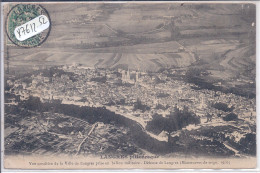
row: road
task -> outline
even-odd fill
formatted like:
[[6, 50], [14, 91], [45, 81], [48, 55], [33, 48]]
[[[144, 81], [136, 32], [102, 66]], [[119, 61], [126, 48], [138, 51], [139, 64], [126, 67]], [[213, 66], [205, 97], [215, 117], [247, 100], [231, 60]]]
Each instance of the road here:
[[97, 122], [93, 124], [91, 129], [87, 135], [82, 141], [79, 145], [77, 149], [77, 153], [74, 155], [79, 155], [81, 151], [82, 147], [83, 144], [86, 140], [91, 134], [97, 126], [98, 124], [98, 122]]

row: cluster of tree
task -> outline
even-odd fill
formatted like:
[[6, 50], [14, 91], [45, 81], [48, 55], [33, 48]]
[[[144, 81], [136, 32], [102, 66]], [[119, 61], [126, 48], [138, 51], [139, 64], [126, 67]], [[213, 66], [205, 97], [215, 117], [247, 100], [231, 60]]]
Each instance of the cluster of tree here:
[[241, 152], [251, 155], [256, 155], [256, 136], [255, 132], [250, 132], [252, 133], [248, 133], [237, 142], [236, 143], [235, 138], [234, 136], [230, 137], [228, 137], [227, 139], [223, 139], [226, 140], [235, 148]]
[[216, 103], [211, 106], [219, 110], [221, 110], [225, 112], [232, 112], [234, 110], [234, 106], [233, 106], [229, 108], [227, 104], [220, 102], [218, 103]]
[[167, 93], [160, 93], [156, 96], [160, 98], [168, 97], [171, 95]]
[[163, 83], [163, 85], [166, 81], [161, 79], [155, 75], [154, 78], [155, 76], [155, 81], [154, 79], [155, 84], [158, 84]]
[[89, 100], [85, 97], [81, 98], [79, 101], [81, 102], [85, 102]]
[[155, 109], [159, 109], [166, 110], [171, 106], [167, 105], [165, 106], [161, 104], [157, 104], [155, 108]]
[[[70, 105], [58, 103], [42, 103], [39, 98], [34, 97], [30, 97], [29, 99], [21, 102], [19, 106], [26, 110], [30, 110], [40, 112], [52, 112], [61, 113], [70, 116], [79, 118], [84, 120], [92, 124], [96, 122], [102, 122], [104, 123], [115, 124], [119, 126], [123, 126], [129, 128], [130, 130], [128, 134], [130, 138], [134, 141], [136, 145], [152, 153], [159, 154], [164, 154], [172, 152], [167, 142], [157, 140], [148, 135], [136, 122], [132, 120], [108, 110], [104, 107], [92, 107], [84, 106]], [[15, 114], [20, 111], [16, 111]]]
[[118, 105], [126, 105], [125, 98], [123, 98], [119, 100], [111, 100], [106, 104], [107, 106]]
[[186, 72], [185, 76], [186, 80], [190, 81], [188, 82], [193, 82], [195, 78], [196, 81], [198, 77], [203, 76], [207, 76], [209, 74], [205, 69], [199, 68], [189, 68]]
[[252, 133], [247, 133], [249, 134], [245, 134], [247, 135], [239, 141], [239, 145], [240, 143], [239, 149], [246, 153], [253, 155], [256, 155], [256, 134]]
[[134, 103], [134, 110], [133, 108], [134, 111], [138, 109], [144, 112], [144, 111], [149, 110], [150, 110], [150, 107], [146, 105], [143, 104], [140, 99], [136, 99], [138, 100]]
[[30, 77], [23, 77], [25, 78], [21, 78], [21, 81], [26, 83], [27, 84], [33, 83], [32, 82], [32, 78]]
[[4, 86], [4, 90], [6, 91], [10, 91], [11, 90], [11, 86], [10, 85], [6, 83]]
[[42, 74], [42, 76], [51, 78], [55, 76], [54, 75], [58, 77], [61, 77], [61, 75], [66, 75], [70, 77], [68, 78], [74, 82], [77, 81], [77, 78], [74, 73], [70, 72], [67, 72], [61, 69], [58, 69], [58, 66], [53, 66], [55, 67], [51, 67], [48, 69], [43, 69], [35, 71], [34, 71], [31, 73], [24, 74], [21, 78], [20, 76], [21, 79], [25, 80], [25, 82], [31, 82], [31, 81], [26, 79], [26, 78], [30, 78], [32, 74], [37, 75]]
[[161, 115], [155, 114], [154, 113], [152, 121], [148, 122], [147, 127], [146, 125], [147, 130], [152, 132], [158, 134], [162, 131], [166, 131], [168, 135], [168, 143], [170, 140], [172, 131], [173, 132], [181, 129], [184, 127], [185, 127], [190, 124], [195, 124], [195, 125], [200, 123], [200, 119], [197, 115], [192, 112], [191, 112], [187, 109], [189, 108], [185, 106], [183, 110], [181, 110], [176, 107], [175, 107], [174, 111], [170, 113], [167, 117], [162, 117]]
[[221, 86], [217, 86], [213, 84], [213, 82], [208, 81], [204, 79], [203, 80], [203, 76], [207, 76], [208, 74], [208, 72], [206, 70], [198, 68], [189, 68], [191, 69], [187, 70], [185, 75], [184, 80], [189, 83], [192, 83], [198, 86], [200, 90], [201, 89], [207, 89], [209, 90], [220, 91], [224, 93], [232, 93], [241, 96], [251, 98], [255, 98], [256, 96], [254, 88], [254, 85], [252, 89], [248, 90], [248, 85], [243, 86], [229, 87], [229, 88]]
[[113, 74], [114, 74], [119, 78], [123, 77], [122, 76], [122, 74], [116, 71], [114, 71]]
[[246, 90], [249, 88], [244, 88], [247, 86], [242, 87], [244, 86], [240, 86], [236, 87], [233, 87], [227, 90], [226, 92], [224, 91], [226, 93], [231, 93], [245, 97], [250, 98], [254, 98], [256, 97], [255, 88], [254, 86], [254, 88], [250, 88], [250, 90]]
[[[218, 102], [220, 103], [216, 103], [211, 106], [217, 109], [225, 112], [229, 112], [227, 115], [222, 117], [224, 121], [232, 121], [237, 119], [238, 117], [238, 115], [232, 112], [234, 110], [234, 106], [230, 107], [228, 107], [228, 105], [224, 103]], [[219, 114], [216, 116], [220, 117], [223, 115]]]
[[70, 77], [74, 76], [74, 73], [70, 72], [65, 72], [64, 70], [60, 69], [59, 69], [56, 67], [51, 67], [51, 68], [43, 70], [40, 70], [40, 71], [44, 77], [53, 77], [54, 75], [54, 74], [59, 77], [61, 77], [61, 75], [68, 75]]
[[234, 113], [230, 113], [228, 114], [224, 117], [223, 118], [224, 121], [232, 121], [238, 119], [238, 115]]
[[107, 77], [105, 76], [101, 76], [103, 77], [99, 77], [91, 78], [91, 81], [99, 82], [104, 83], [107, 81]]

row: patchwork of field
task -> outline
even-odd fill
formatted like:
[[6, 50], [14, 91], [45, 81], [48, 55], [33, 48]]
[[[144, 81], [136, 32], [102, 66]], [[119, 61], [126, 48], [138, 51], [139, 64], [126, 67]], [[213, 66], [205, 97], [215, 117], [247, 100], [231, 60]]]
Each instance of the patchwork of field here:
[[[179, 68], [188, 67], [195, 64], [201, 64], [201, 60], [205, 63], [209, 64], [211, 70], [235, 69], [239, 71], [246, 66], [250, 65], [255, 62], [255, 52], [249, 54], [251, 56], [243, 56], [247, 51], [252, 49], [254, 42], [251, 38], [255, 37], [255, 6], [252, 4], [221, 4], [163, 3], [154, 5], [153, 3], [130, 3], [116, 4], [102, 3], [92, 4], [84, 3], [79, 6], [75, 4], [63, 5], [57, 11], [56, 4], [44, 4], [51, 15], [52, 23], [52, 30], [47, 40], [39, 47], [26, 50], [11, 46], [9, 48], [10, 65], [33, 64], [46, 64], [50, 63], [55, 64], [80, 63], [90, 67], [115, 68], [126, 68], [138, 70], [142, 66], [144, 71], [156, 71], [162, 68], [174, 67]], [[246, 46], [250, 47], [242, 50]], [[203, 64], [203, 68], [208, 67]]]
[[[134, 145], [129, 142], [126, 135], [128, 131], [126, 128], [118, 127], [110, 124], [96, 123], [95, 126], [81, 119], [80, 119], [62, 114], [48, 112], [42, 113], [31, 111], [27, 117], [15, 117], [18, 115], [10, 114], [6, 114], [5, 133], [5, 153], [10, 154], [21, 153], [25, 155], [31, 154], [50, 155], [80, 155], [82, 154], [93, 155], [112, 152], [122, 154], [128, 151], [125, 149], [131, 149], [131, 152], [139, 152]], [[80, 143], [84, 143], [82, 147]]]
[[45, 50], [40, 50], [36, 52], [29, 50], [21, 50], [19, 53], [19, 55], [10, 53], [9, 55], [13, 57], [12, 64], [16, 62], [20, 63], [20, 55], [25, 56], [24, 63], [31, 62], [31, 63], [50, 62], [54, 62], [57, 64], [69, 64], [72, 62], [76, 63], [80, 63], [90, 67], [109, 68], [127, 68], [136, 70], [149, 71], [156, 71], [163, 67], [185, 67], [191, 65], [196, 60], [193, 54], [187, 51], [178, 52], [178, 49], [182, 46], [174, 41], [170, 42], [162, 43], [154, 43], [141, 45], [125, 46], [118, 47], [100, 48], [92, 49], [88, 52], [85, 50], [80, 49], [75, 53], [68, 49], [52, 50], [53, 49]]

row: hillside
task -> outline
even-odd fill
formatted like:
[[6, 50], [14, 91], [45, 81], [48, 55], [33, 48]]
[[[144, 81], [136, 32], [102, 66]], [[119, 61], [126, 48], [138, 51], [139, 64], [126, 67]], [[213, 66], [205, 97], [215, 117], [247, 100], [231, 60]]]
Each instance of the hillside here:
[[20, 49], [16, 47], [9, 47], [10, 65], [40, 64], [44, 65], [45, 63], [60, 64], [80, 63], [88, 66], [102, 68], [127, 68], [146, 71], [156, 71], [162, 68], [167, 68], [171, 67], [175, 68], [196, 66], [213, 70], [215, 74], [219, 73], [223, 71], [228, 71], [227, 76], [232, 77], [245, 68], [250, 67], [251, 77], [255, 72], [255, 6], [252, 4], [219, 4], [163, 3], [155, 5], [151, 3], [146, 4], [142, 3], [108, 4], [104, 3], [96, 4], [84, 4], [78, 5], [70, 4], [70, 9], [65, 5], [58, 10], [55, 5], [46, 4], [45, 6], [51, 15], [52, 23], [52, 28], [51, 33], [46, 42], [37, 48], [29, 49]]

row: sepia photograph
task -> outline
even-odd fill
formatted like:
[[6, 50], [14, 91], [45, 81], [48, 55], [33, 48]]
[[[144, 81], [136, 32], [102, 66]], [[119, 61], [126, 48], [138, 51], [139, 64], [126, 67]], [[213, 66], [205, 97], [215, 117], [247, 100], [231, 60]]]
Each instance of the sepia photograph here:
[[250, 3], [163, 2], [109, 2], [41, 3], [4, 3], [4, 10], [4, 168], [29, 169], [138, 169], [211, 168], [256, 168], [256, 162], [256, 4]]

